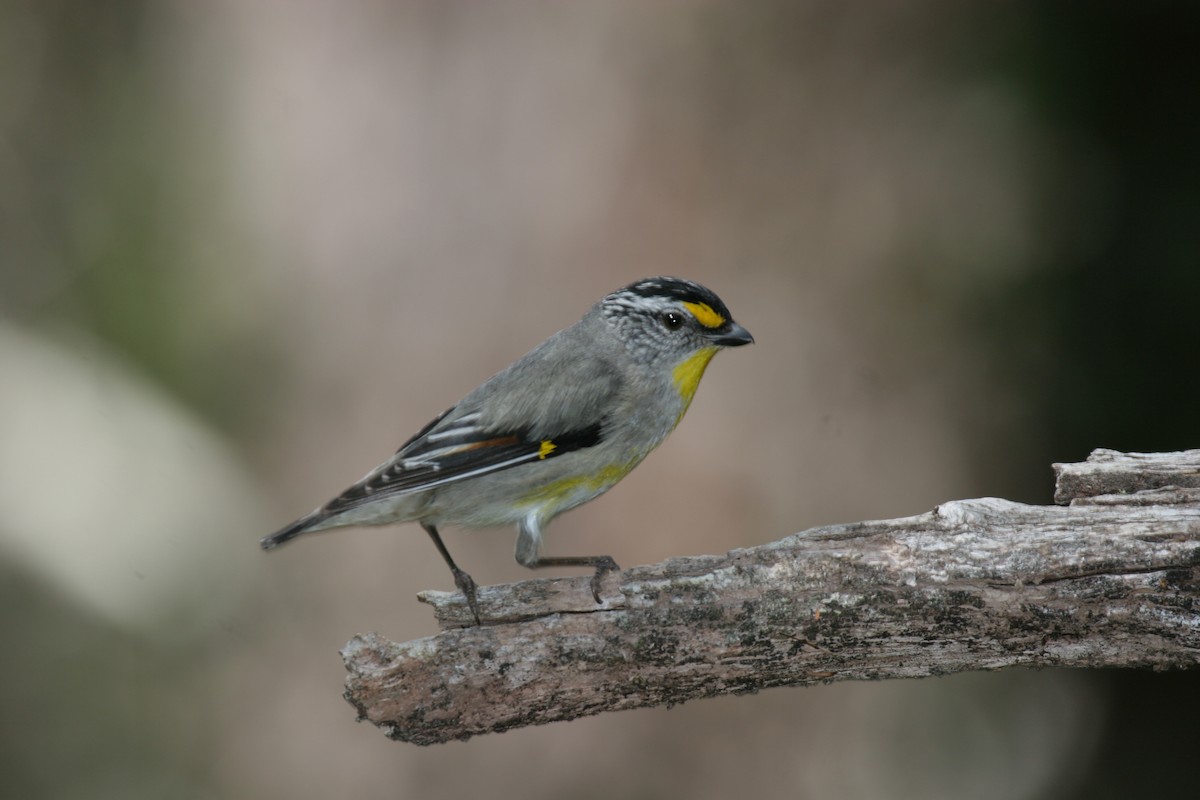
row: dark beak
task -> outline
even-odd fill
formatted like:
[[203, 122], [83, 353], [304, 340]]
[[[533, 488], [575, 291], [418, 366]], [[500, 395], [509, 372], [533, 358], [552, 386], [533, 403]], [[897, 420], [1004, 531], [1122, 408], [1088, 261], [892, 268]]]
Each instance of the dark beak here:
[[753, 343], [755, 338], [743, 327], [732, 321], [728, 323], [728, 327], [719, 332], [715, 332], [709, 337], [713, 343], [719, 346], [728, 347], [740, 346]]

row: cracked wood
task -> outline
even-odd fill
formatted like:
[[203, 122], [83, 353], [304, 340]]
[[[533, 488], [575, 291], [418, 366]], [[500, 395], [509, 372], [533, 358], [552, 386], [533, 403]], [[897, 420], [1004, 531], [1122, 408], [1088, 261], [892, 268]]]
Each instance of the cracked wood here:
[[[436, 636], [395, 644], [375, 633], [354, 637], [342, 651], [348, 672], [345, 695], [358, 712], [394, 739], [427, 744], [620, 709], [678, 703], [702, 697], [835, 680], [911, 677], [1012, 666], [1195, 668], [1200, 665], [1200, 490], [1185, 481], [1200, 463], [1200, 451], [1148, 455], [1097, 451], [1092, 458], [1105, 465], [1105, 481], [1077, 482], [1064, 491], [1064, 475], [1087, 472], [1086, 465], [1058, 465], [1060, 494], [1070, 506], [1030, 506], [993, 498], [947, 502], [922, 516], [815, 528], [767, 545], [711, 556], [674, 559], [605, 576], [602, 604], [593, 602], [588, 577], [529, 581], [479, 590], [482, 626], [475, 628], [460, 594], [423, 592], [445, 630]], [[1102, 486], [1106, 495], [1083, 495], [1087, 486]]]

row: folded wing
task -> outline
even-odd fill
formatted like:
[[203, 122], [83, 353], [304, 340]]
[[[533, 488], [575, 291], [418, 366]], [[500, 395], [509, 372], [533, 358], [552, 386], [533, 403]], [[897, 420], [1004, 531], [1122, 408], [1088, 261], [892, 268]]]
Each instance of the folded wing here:
[[557, 457], [566, 453], [599, 444], [603, 438], [603, 421], [550, 436], [531, 436], [527, 429], [508, 431], [487, 430], [478, 426], [478, 414], [468, 414], [439, 429], [437, 419], [399, 450], [396, 455], [325, 506], [323, 512], [330, 515], [337, 514], [376, 499], [430, 490], [448, 484], [529, 463]]

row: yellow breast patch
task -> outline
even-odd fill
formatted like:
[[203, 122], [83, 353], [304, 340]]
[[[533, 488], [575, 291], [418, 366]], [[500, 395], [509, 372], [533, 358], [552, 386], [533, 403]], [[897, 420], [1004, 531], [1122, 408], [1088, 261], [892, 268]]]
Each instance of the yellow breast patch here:
[[676, 366], [673, 371], [673, 380], [684, 402], [683, 409], [680, 414], [681, 419], [695, 393], [706, 368], [719, 348], [711, 347], [699, 350]]

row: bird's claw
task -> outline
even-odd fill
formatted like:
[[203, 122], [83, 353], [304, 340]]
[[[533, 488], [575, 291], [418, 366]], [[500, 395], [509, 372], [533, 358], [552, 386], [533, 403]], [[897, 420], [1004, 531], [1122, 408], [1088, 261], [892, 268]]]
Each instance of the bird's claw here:
[[591, 588], [594, 599], [597, 604], [602, 603], [600, 592], [602, 579], [605, 574], [609, 572], [619, 572], [620, 568], [613, 558], [606, 556], [598, 557], [594, 565], [595, 571], [591, 581]]
[[453, 573], [456, 587], [463, 594], [477, 626], [482, 625], [478, 607], [477, 592], [477, 585], [470, 575], [460, 569], [456, 569]]

